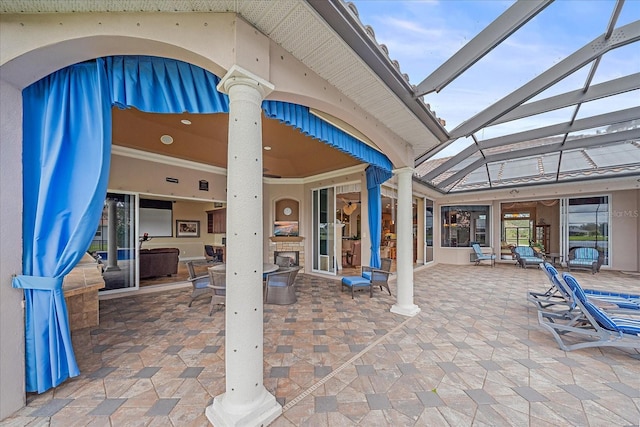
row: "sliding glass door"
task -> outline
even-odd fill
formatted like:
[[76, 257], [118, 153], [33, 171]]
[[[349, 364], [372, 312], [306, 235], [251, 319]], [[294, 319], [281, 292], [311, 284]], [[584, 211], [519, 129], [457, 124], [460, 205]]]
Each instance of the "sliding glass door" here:
[[335, 197], [335, 192], [333, 187], [314, 190], [312, 195], [313, 217], [313, 271], [336, 275], [336, 245], [335, 226], [336, 220]]
[[603, 259], [603, 265], [609, 265], [609, 209], [608, 196], [595, 196], [593, 197], [569, 198], [566, 208], [567, 214], [567, 225], [566, 229], [568, 233], [566, 241], [567, 254], [573, 249], [580, 247], [584, 247], [595, 248], [601, 255]]
[[104, 269], [103, 277], [105, 281], [105, 288], [101, 291], [107, 291], [129, 289], [138, 289], [138, 284], [136, 279], [137, 239], [135, 229], [136, 196], [129, 194], [108, 193], [104, 203], [103, 211], [97, 231], [89, 251], [103, 263]]
[[433, 201], [429, 199], [425, 199], [425, 245], [426, 249], [425, 256], [425, 262], [427, 263], [433, 261], [433, 245], [434, 223]]

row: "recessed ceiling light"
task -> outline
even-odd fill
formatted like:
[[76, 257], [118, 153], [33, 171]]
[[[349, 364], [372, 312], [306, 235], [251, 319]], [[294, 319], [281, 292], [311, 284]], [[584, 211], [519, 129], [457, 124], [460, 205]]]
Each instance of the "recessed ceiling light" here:
[[273, 148], [270, 146], [264, 146], [264, 150], [269, 151]]
[[167, 134], [160, 136], [160, 140], [163, 144], [168, 145], [172, 144], [174, 140], [170, 135], [165, 135]]
[[193, 123], [189, 120], [187, 119], [183, 119], [182, 118], [181, 123], [186, 125], [190, 125]]

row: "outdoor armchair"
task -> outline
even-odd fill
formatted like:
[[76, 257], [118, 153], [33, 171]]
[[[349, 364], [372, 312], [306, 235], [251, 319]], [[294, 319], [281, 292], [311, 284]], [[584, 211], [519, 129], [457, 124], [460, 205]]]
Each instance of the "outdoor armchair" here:
[[391, 293], [388, 282], [391, 273], [392, 259], [390, 258], [382, 258], [379, 270], [369, 266], [362, 266], [362, 271], [361, 276], [371, 281], [373, 287], [379, 286], [381, 291], [384, 288], [386, 288], [390, 296]]
[[[382, 258], [381, 260], [381, 264], [379, 270], [390, 272], [391, 270], [392, 263], [392, 259], [388, 258]], [[369, 266], [362, 266], [362, 274], [361, 272], [362, 277], [367, 278], [365, 279], [371, 280], [371, 270], [373, 270], [373, 268]]]
[[295, 286], [295, 280], [300, 268], [298, 267], [291, 267], [287, 268], [280, 268], [277, 272], [268, 273], [266, 276], [266, 282], [264, 288], [264, 299], [265, 303], [282, 305], [293, 304], [297, 301]]
[[220, 306], [225, 307], [226, 303], [226, 271], [215, 270], [214, 267], [208, 267], [209, 280], [208, 289], [209, 287], [212, 297], [210, 304], [209, 311], [209, 316], [211, 316], [216, 305]]
[[594, 274], [599, 271], [602, 264], [602, 258], [599, 251], [594, 248], [579, 247], [571, 250], [569, 254], [567, 265], [570, 271], [577, 269], [585, 269], [590, 270]]
[[534, 265], [538, 266], [543, 260], [541, 256], [537, 253], [529, 246], [516, 246], [513, 250], [517, 260], [521, 267], [525, 268], [529, 265]]
[[209, 277], [207, 274], [198, 276], [196, 275], [194, 266], [192, 261], [188, 261], [185, 263], [187, 268], [189, 276], [187, 280], [191, 283], [192, 287], [192, 292], [190, 300], [188, 306], [191, 307], [193, 301], [199, 296], [209, 293], [208, 287], [209, 283]]

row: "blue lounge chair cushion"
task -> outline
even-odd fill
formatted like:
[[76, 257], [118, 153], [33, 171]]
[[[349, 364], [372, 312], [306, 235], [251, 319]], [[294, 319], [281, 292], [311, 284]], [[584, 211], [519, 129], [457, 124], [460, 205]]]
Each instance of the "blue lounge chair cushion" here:
[[631, 294], [620, 293], [598, 290], [592, 290], [584, 289], [579, 285], [574, 277], [569, 275], [570, 279], [565, 279], [566, 282], [575, 293], [576, 287], [589, 298], [592, 298], [601, 301], [613, 304], [622, 309], [640, 310], [640, 296]]
[[618, 317], [611, 317], [602, 310], [589, 301], [587, 295], [574, 277], [567, 273], [563, 273], [563, 280], [572, 288], [575, 296], [583, 305], [600, 325], [605, 328], [614, 331], [632, 334], [640, 334], [640, 320]]
[[342, 284], [349, 287], [366, 287], [371, 285], [370, 279], [365, 278], [361, 276], [346, 276], [342, 278]]
[[594, 261], [590, 260], [580, 259], [575, 259], [570, 262], [571, 266], [578, 265], [590, 267], [591, 267]]

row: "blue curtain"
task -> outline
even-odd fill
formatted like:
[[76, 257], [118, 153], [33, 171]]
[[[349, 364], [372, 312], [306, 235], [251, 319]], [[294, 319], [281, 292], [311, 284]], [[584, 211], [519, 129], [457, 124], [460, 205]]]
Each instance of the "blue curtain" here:
[[369, 228], [371, 239], [371, 257], [369, 265], [375, 268], [379, 268], [381, 262], [379, 253], [380, 243], [381, 199], [380, 185], [392, 176], [392, 163], [384, 154], [310, 113], [308, 107], [279, 101], [264, 101], [262, 106], [266, 116], [277, 119], [286, 124], [337, 149], [342, 151], [361, 161], [369, 164], [366, 171], [368, 195], [368, 208]]
[[66, 306], [62, 289], [63, 278], [77, 263], [91, 243], [102, 211], [108, 180], [111, 140], [111, 104], [124, 108], [134, 106], [142, 111], [158, 113], [207, 113], [228, 112], [228, 97], [216, 91], [219, 78], [200, 68], [180, 61], [146, 56], [116, 56], [74, 65], [53, 73], [23, 90], [23, 274], [14, 278], [12, 287], [24, 289], [25, 299], [26, 391], [40, 393], [58, 385], [68, 378], [80, 375], [72, 346]]
[[391, 177], [393, 172], [371, 165], [366, 168], [366, 175], [368, 195], [368, 211], [369, 229], [371, 245], [370, 267], [379, 268], [381, 264], [380, 253], [381, 232], [380, 228], [381, 222], [381, 192], [380, 185]]
[[228, 96], [217, 91], [216, 87], [219, 82], [219, 78], [213, 74], [197, 66], [176, 60], [150, 56], [115, 56], [105, 58], [108, 77], [110, 81], [113, 104], [123, 109], [133, 107], [145, 112], [160, 113], [220, 113], [229, 111], [229, 103]]
[[14, 278], [12, 286], [24, 289], [25, 305], [26, 391], [43, 392], [80, 373], [72, 349], [66, 306], [62, 290], [63, 277], [74, 267], [90, 245], [100, 217], [106, 193], [110, 160], [111, 130], [111, 107], [106, 75], [99, 63], [92, 62], [71, 66], [54, 73], [26, 88], [23, 93], [23, 275]]
[[305, 134], [317, 139], [365, 163], [373, 165], [390, 173], [392, 168], [392, 163], [385, 155], [341, 130], [310, 113], [308, 107], [279, 101], [263, 101], [262, 107], [267, 117], [277, 119], [286, 124], [299, 130]]

